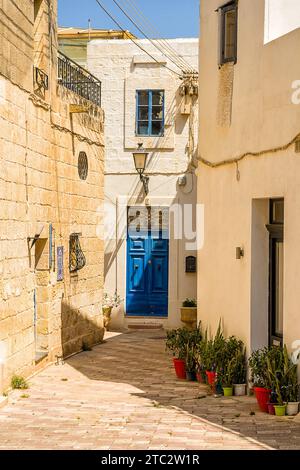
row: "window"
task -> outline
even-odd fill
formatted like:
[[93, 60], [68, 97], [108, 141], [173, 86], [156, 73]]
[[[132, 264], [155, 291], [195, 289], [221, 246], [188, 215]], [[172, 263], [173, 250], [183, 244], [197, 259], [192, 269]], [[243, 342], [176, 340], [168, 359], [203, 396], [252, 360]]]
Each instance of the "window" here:
[[283, 326], [284, 314], [283, 309], [284, 305], [283, 301], [284, 293], [284, 199], [274, 199], [270, 201], [270, 224], [266, 226], [270, 235], [269, 276], [269, 344], [276, 346], [282, 345], [283, 339]]
[[151, 136], [162, 136], [164, 132], [164, 91], [160, 90], [138, 90], [137, 93], [137, 105], [136, 128], [136, 135]]
[[220, 63], [221, 65], [228, 62], [232, 62], [236, 63], [237, 59], [237, 39], [238, 17], [238, 9], [236, 1], [227, 4], [220, 8], [221, 27], [220, 29], [221, 33], [220, 56]]

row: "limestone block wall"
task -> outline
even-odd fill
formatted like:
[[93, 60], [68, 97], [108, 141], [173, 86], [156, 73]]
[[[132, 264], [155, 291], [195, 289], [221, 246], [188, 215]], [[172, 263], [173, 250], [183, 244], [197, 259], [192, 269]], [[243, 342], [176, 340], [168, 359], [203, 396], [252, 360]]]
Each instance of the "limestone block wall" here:
[[[56, 2], [52, 2], [53, 38], [48, 38], [52, 53], [46, 55], [50, 63], [43, 63], [51, 81], [45, 100], [33, 92], [34, 36], [34, 16], [33, 1], [18, 2], [21, 12], [15, 7], [14, 2], [0, 2], [0, 37], [1, 51], [16, 51], [4, 61], [0, 60], [0, 365], [3, 379], [0, 388], [6, 389], [13, 373], [28, 376], [38, 367], [56, 359], [56, 355], [68, 355], [82, 349], [83, 343], [92, 344], [99, 342], [103, 336], [103, 324], [101, 310], [103, 279], [103, 239], [102, 230], [104, 186], [104, 114], [100, 107], [94, 106], [56, 83], [56, 22], [55, 18]], [[80, 271], [69, 273], [69, 242], [71, 233], [80, 233], [80, 244], [86, 260], [85, 266]], [[79, 152], [85, 152], [88, 160], [88, 174], [85, 180], [80, 179], [78, 171]], [[69, 104], [89, 104], [89, 112], [81, 114], [70, 114]], [[63, 246], [63, 269], [59, 271], [58, 249]], [[12, 23], [8, 29], [8, 15]]]

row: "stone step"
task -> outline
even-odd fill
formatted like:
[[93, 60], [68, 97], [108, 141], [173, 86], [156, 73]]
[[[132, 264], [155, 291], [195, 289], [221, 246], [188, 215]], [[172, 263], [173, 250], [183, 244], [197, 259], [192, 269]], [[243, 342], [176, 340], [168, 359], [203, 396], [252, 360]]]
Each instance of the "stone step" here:
[[153, 323], [130, 323], [126, 326], [130, 329], [136, 330], [140, 330], [145, 329], [143, 330], [155, 329], [155, 330], [164, 328], [163, 327], [163, 324]]

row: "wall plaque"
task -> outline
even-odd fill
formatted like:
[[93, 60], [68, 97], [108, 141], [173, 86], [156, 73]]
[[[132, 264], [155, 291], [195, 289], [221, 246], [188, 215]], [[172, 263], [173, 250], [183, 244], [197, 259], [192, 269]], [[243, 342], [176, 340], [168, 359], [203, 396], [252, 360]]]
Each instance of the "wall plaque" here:
[[196, 273], [196, 257], [194, 256], [190, 256], [186, 257], [186, 270], [185, 268], [186, 273]]
[[59, 246], [58, 248], [57, 246], [57, 281], [62, 281], [64, 278], [64, 248], [63, 246]]

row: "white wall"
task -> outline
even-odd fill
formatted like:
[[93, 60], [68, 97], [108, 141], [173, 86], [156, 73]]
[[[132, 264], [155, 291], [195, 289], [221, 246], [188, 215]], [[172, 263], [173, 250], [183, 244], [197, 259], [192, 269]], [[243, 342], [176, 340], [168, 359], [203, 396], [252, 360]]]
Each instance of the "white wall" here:
[[[143, 205], [147, 202], [153, 205], [192, 204], [195, 209], [196, 195], [196, 177], [188, 173], [186, 186], [182, 189], [178, 187], [177, 181], [179, 176], [185, 173], [190, 162], [191, 154], [196, 153], [197, 143], [197, 99], [194, 103], [194, 118], [180, 113], [182, 98], [177, 91], [182, 82], [177, 75], [166, 69], [164, 64], [180, 72], [146, 40], [139, 40], [140, 44], [158, 60], [158, 64], [146, 55], [131, 40], [92, 40], [88, 46], [88, 69], [102, 81], [102, 104], [105, 114], [106, 157], [105, 162], [105, 196], [108, 213], [105, 230], [106, 238], [105, 256], [106, 260], [105, 290], [112, 293], [117, 289], [122, 298], [126, 298], [126, 242], [124, 238], [126, 231], [126, 221], [124, 204], [135, 205]], [[196, 255], [196, 251], [186, 253], [184, 241], [171, 240], [169, 254], [169, 316], [165, 326], [174, 326], [180, 324], [179, 306], [185, 297], [196, 297], [196, 274], [185, 274], [184, 269], [185, 256]], [[165, 135], [159, 138], [135, 137], [136, 89], [165, 89]], [[134, 168], [132, 152], [141, 140], [149, 152], [148, 163], [146, 171], [150, 179], [148, 196], [145, 201], [140, 181]], [[174, 49], [197, 70], [198, 66], [198, 39], [176, 39], [170, 41]], [[118, 313], [118, 318], [114, 320], [114, 325], [120, 326], [124, 324], [122, 314]], [[189, 131], [193, 134], [195, 140], [192, 146]], [[119, 232], [116, 240], [115, 233], [116, 224]]]
[[300, 0], [265, 0], [265, 25], [264, 42], [267, 43], [276, 39], [300, 27]]

